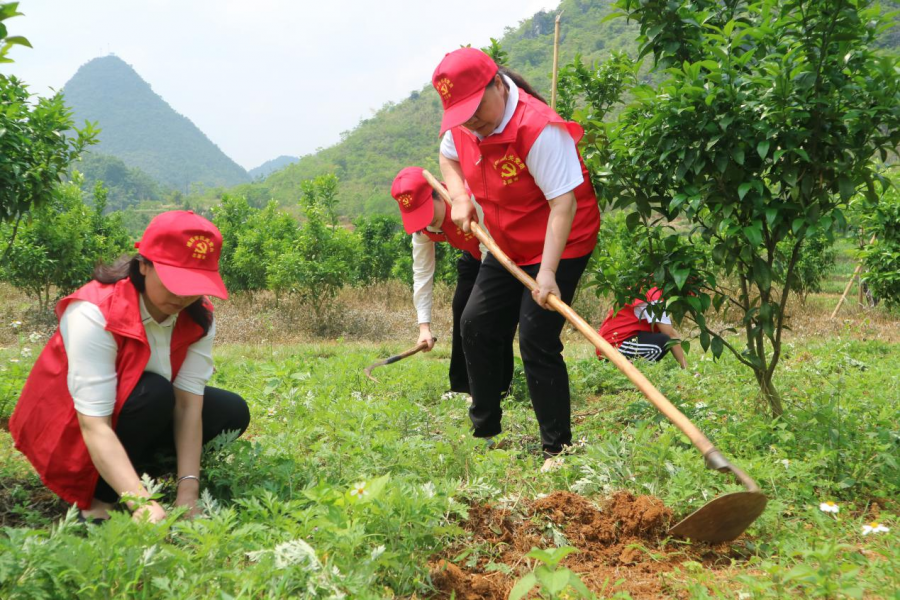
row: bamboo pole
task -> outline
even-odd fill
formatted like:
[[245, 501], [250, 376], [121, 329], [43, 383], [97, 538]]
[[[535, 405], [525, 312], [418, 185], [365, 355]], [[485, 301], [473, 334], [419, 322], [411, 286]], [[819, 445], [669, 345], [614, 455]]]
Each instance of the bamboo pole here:
[[562, 10], [557, 16], [555, 20], [554, 45], [552, 75], [551, 102], [551, 107], [555, 112], [556, 108], [557, 95], [558, 73], [559, 46], [560, 32], [560, 21], [562, 14]]
[[[862, 263], [859, 263], [853, 273], [845, 288], [841, 297], [838, 303], [830, 317], [831, 321], [835, 318], [847, 295], [854, 281], [857, 277], [862, 268]], [[867, 245], [874, 243], [876, 236], [873, 234]]]

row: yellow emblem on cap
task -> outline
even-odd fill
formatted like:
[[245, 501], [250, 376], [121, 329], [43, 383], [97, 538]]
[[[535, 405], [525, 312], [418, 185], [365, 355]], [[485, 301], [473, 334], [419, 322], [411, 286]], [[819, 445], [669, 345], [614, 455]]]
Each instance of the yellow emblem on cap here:
[[209, 254], [215, 252], [214, 241], [205, 236], [200, 235], [196, 236], [192, 236], [187, 242], [187, 247], [192, 249], [192, 258], [203, 260], [205, 260]]
[[412, 195], [408, 193], [404, 193], [399, 196], [398, 200], [405, 208], [409, 208], [411, 204], [412, 200]]
[[453, 86], [452, 82], [446, 76], [438, 81], [438, 86], [437, 88], [442, 98], [446, 103], [451, 97], [451, 90]]

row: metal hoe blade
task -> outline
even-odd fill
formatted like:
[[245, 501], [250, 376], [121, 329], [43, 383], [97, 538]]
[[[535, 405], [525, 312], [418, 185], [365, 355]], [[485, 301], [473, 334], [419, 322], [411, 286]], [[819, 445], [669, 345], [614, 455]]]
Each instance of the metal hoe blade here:
[[767, 499], [753, 480], [739, 468], [729, 463], [718, 450], [713, 450], [705, 456], [707, 467], [723, 472], [731, 472], [748, 491], [731, 493], [715, 498], [685, 518], [669, 530], [668, 534], [688, 539], [714, 543], [734, 540], [746, 530], [760, 515], [766, 507]]
[[[365, 376], [376, 383], [381, 383], [376, 379], [371, 374], [374, 369], [382, 366], [389, 365], [421, 351], [428, 347], [427, 343], [423, 341], [416, 346], [404, 352], [376, 362], [364, 369]], [[437, 341], [437, 337], [433, 337], [433, 342]]]

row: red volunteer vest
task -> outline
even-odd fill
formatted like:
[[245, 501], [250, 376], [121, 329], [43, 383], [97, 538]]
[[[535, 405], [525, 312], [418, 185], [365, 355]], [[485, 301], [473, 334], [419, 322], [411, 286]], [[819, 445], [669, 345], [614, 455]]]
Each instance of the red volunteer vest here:
[[[554, 123], [565, 124], [577, 145], [584, 132], [580, 125], [565, 121], [548, 106], [519, 89], [519, 100], [512, 118], [502, 133], [490, 136], [481, 141], [472, 133], [461, 126], [451, 129], [462, 170], [468, 185], [483, 209], [485, 224], [492, 237], [517, 265], [537, 264], [541, 261], [550, 210], [549, 204], [527, 168], [525, 160], [534, 143], [547, 124]], [[585, 181], [574, 190], [577, 206], [577, 210], [562, 258], [576, 258], [590, 253], [596, 245], [600, 222], [599, 209], [586, 166], [578, 155]]]
[[[659, 289], [654, 287], [647, 294], [645, 299], [636, 299], [622, 307], [617, 313], [611, 308], [599, 330], [600, 335], [610, 344], [617, 348], [624, 342], [643, 331], [652, 332], [652, 324], [643, 319], [638, 319], [635, 315], [634, 309], [648, 301], [652, 302], [657, 301], [662, 297]], [[597, 355], [602, 356], [598, 349]]]
[[441, 226], [442, 232], [438, 233], [432, 232], [424, 228], [421, 232], [434, 242], [447, 242], [452, 246], [460, 250], [467, 251], [480, 261], [481, 259], [481, 252], [478, 240], [473, 233], [465, 233], [457, 226], [453, 222], [451, 218], [451, 207], [447, 204], [444, 218]]
[[[82, 508], [89, 508], [99, 475], [85, 445], [67, 382], [68, 364], [62, 337], [58, 328], [40, 355], [31, 371], [10, 421], [10, 429], [16, 448], [28, 458], [46, 486], [63, 499]], [[138, 292], [127, 277], [114, 284], [104, 284], [92, 281], [58, 303], [56, 307], [57, 319], [61, 317], [69, 303], [75, 300], [84, 300], [97, 305], [107, 322], [106, 329], [112, 333], [117, 343], [116, 369], [118, 382], [112, 425], [114, 429], [122, 406], [135, 387], [150, 358], [150, 350], [140, 313]], [[184, 362], [189, 346], [204, 335], [202, 328], [189, 317], [185, 316], [176, 321], [172, 337], [171, 360], [173, 380]]]

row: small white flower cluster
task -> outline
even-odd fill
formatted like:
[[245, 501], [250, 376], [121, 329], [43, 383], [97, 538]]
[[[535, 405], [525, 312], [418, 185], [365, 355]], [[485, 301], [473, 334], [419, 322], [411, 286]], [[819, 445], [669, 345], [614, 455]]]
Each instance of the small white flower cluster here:
[[22, 357], [29, 357], [32, 355], [32, 351], [30, 347], [26, 346], [21, 349], [20, 353]]
[[427, 498], [432, 498], [436, 495], [436, 490], [435, 486], [433, 482], [430, 481], [422, 485], [423, 491]]
[[18, 320], [15, 320], [10, 323], [10, 327], [16, 330], [17, 330], [22, 326], [22, 322]]
[[29, 335], [29, 339], [30, 343], [35, 344], [39, 343], [41, 340], [41, 336], [38, 332], [33, 332]]
[[831, 501], [821, 502], [819, 506], [820, 511], [827, 513], [835, 514], [839, 514], [839, 506], [835, 502]]

